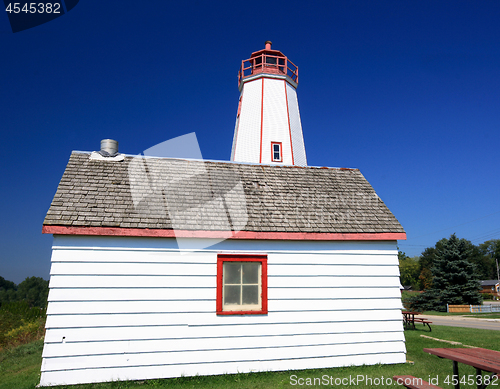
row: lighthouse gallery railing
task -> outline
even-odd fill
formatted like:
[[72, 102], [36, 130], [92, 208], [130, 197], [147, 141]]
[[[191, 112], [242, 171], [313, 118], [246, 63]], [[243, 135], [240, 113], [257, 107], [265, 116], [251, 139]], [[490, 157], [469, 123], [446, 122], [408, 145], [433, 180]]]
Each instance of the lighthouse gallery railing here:
[[263, 54], [251, 58], [246, 60], [243, 60], [238, 74], [238, 86], [241, 84], [242, 80], [253, 75], [261, 73], [267, 73], [285, 75], [298, 84], [298, 67], [291, 62], [286, 56], [277, 56], [263, 53]]

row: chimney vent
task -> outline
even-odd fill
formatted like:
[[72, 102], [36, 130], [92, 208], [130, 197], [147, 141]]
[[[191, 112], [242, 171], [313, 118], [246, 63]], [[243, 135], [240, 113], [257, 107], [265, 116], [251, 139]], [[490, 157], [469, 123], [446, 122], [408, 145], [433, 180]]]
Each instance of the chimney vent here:
[[110, 139], [104, 139], [102, 140], [101, 141], [101, 148], [99, 153], [103, 156], [108, 157], [113, 157], [117, 155], [118, 153], [118, 141]]

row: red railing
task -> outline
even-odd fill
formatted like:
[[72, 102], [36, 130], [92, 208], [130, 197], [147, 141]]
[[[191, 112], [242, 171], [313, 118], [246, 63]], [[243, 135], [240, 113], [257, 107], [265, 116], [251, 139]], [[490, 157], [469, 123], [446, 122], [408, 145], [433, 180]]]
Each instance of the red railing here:
[[238, 86], [240, 86], [242, 80], [253, 75], [261, 73], [267, 73], [285, 75], [298, 84], [298, 67], [285, 57], [283, 56], [277, 56], [263, 53], [263, 54], [243, 61], [238, 74]]

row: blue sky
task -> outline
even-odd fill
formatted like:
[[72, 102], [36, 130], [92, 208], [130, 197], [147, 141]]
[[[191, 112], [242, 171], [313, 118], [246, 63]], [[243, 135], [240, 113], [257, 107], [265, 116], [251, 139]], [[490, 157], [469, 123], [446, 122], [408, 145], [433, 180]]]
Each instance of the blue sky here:
[[121, 153], [136, 154], [160, 142], [195, 131], [204, 159], [229, 160], [238, 100], [237, 74], [240, 64], [269, 40], [299, 67], [298, 98], [309, 166], [358, 167], [406, 230], [409, 239], [399, 245], [411, 257], [453, 233], [476, 244], [500, 236], [499, 172], [500, 108], [500, 1], [387, 1], [359, 0], [300, 2], [290, 1], [259, 3], [237, 2], [155, 2], [82, 0], [72, 11], [53, 21], [13, 35], [5, 12], [0, 12], [0, 112], [2, 189], [0, 195], [2, 214], [0, 241], [0, 276], [18, 283], [28, 276], [49, 277], [52, 236], [41, 234], [42, 223], [72, 150], [96, 151], [102, 138], [118, 139]]

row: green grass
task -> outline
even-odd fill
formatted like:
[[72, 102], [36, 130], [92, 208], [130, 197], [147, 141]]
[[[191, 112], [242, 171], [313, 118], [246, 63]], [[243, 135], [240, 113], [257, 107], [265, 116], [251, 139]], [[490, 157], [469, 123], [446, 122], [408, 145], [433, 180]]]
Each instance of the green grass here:
[[[378, 388], [388, 385], [375, 384], [382, 378], [386, 380], [394, 375], [409, 374], [428, 380], [429, 376], [439, 379], [439, 386], [446, 388], [453, 388], [442, 381], [452, 374], [452, 362], [423, 352], [424, 347], [457, 347], [419, 336], [426, 335], [441, 339], [461, 342], [465, 344], [497, 350], [500, 350], [500, 331], [438, 326], [433, 326], [433, 332], [422, 329], [405, 331], [407, 351], [407, 358], [414, 364], [382, 365], [349, 367], [295, 371], [242, 374], [201, 377], [184, 377], [172, 379], [120, 382], [55, 387], [59, 389], [68, 388], [74, 389], [161, 388], [175, 389], [200, 388], [226, 389], [234, 388], [253, 389], [310, 387], [363, 388]], [[41, 340], [9, 350], [0, 352], [0, 389], [18, 389], [33, 388], [39, 383], [42, 345]], [[320, 380], [325, 377], [346, 381], [350, 376], [356, 381], [358, 376], [364, 379], [354, 385], [306, 385], [292, 385], [291, 375], [296, 375], [296, 380], [303, 379]], [[460, 376], [474, 375], [476, 371], [471, 367], [460, 364]], [[366, 384], [365, 377], [372, 378], [372, 384]], [[462, 385], [461, 388], [475, 388], [475, 386]]]
[[0, 352], [0, 389], [25, 389], [32, 388], [39, 383], [40, 377], [41, 357], [43, 346], [43, 340], [39, 340], [21, 346]]
[[429, 311], [425, 311], [420, 314], [423, 316], [427, 315], [444, 316], [458, 316], [471, 317], [489, 319], [500, 319], [500, 313], [498, 312], [492, 312], [494, 313], [488, 312], [483, 313], [479, 312], [475, 313], [465, 312], [453, 312], [451, 313], [449, 312]]
[[431, 311], [425, 311], [420, 314], [425, 315], [444, 316], [461, 316], [469, 314], [469, 312], [449, 312]]

